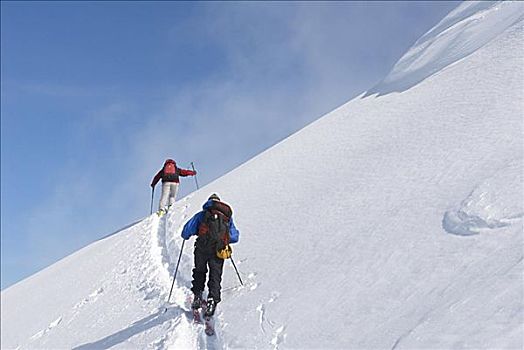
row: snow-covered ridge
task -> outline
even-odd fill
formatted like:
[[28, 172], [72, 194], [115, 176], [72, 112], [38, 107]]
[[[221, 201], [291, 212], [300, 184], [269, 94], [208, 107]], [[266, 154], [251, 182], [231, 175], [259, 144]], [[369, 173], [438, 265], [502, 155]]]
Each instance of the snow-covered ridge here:
[[392, 92], [401, 92], [408, 89], [451, 64], [469, 55], [485, 45], [517, 22], [524, 18], [524, 2], [514, 1], [499, 1], [495, 2], [489, 1], [465, 1], [448, 15], [438, 24], [419, 39], [395, 65], [390, 73], [377, 85], [367, 92], [367, 95], [377, 94], [382, 95]]

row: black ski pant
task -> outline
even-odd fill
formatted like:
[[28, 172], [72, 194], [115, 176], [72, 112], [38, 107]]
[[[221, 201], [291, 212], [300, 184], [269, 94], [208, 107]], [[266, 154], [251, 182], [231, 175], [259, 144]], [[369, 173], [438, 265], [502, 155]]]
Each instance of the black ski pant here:
[[217, 257], [216, 252], [202, 249], [197, 246], [196, 244], [194, 252], [194, 263], [192, 287], [191, 289], [194, 294], [202, 293], [204, 289], [208, 267], [209, 267], [208, 294], [208, 298], [211, 297], [219, 303], [221, 299], [221, 283], [224, 261], [224, 260]]

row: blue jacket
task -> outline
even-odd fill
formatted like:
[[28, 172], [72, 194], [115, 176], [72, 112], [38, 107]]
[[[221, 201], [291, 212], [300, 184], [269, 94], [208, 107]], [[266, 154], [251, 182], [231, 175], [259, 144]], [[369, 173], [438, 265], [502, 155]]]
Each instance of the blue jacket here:
[[[184, 240], [188, 240], [192, 235], [198, 235], [198, 229], [203, 218], [205, 210], [211, 207], [213, 200], [208, 200], [203, 206], [203, 210], [196, 214], [185, 224], [181, 235]], [[230, 239], [230, 243], [234, 243], [238, 242], [239, 238], [239, 232], [235, 226], [231, 216], [229, 223]]]

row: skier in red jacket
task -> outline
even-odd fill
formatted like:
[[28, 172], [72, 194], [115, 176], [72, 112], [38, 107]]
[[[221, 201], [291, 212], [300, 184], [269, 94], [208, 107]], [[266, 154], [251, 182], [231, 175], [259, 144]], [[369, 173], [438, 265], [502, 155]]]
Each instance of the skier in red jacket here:
[[171, 159], [167, 159], [164, 164], [163, 168], [156, 174], [151, 183], [151, 187], [154, 188], [158, 182], [162, 179], [162, 192], [159, 205], [159, 210], [166, 210], [168, 206], [171, 206], [175, 201], [178, 190], [179, 182], [179, 177], [193, 176], [196, 175], [196, 171], [183, 169], [177, 167], [175, 161]]

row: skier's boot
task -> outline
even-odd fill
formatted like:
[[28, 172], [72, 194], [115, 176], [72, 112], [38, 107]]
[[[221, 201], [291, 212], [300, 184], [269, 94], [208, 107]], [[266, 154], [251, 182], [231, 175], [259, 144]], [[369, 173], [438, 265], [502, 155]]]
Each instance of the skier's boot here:
[[194, 310], [198, 309], [202, 307], [203, 300], [202, 297], [202, 293], [196, 293], [195, 292], [194, 297], [191, 307]]
[[212, 297], [208, 297], [207, 302], [207, 307], [205, 312], [205, 316], [208, 317], [210, 317], [214, 315], [216, 309], [217, 303], [217, 301]]

